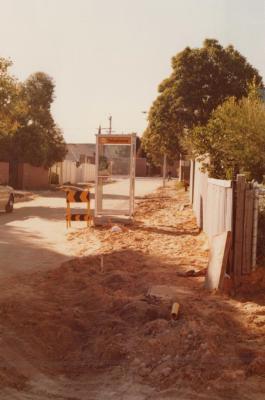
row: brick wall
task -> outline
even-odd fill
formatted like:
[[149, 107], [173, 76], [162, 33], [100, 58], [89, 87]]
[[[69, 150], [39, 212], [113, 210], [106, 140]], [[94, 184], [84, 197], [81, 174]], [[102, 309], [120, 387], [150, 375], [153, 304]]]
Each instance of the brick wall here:
[[9, 181], [9, 163], [4, 162], [0, 162], [0, 183], [2, 183], [7, 184]]
[[22, 174], [22, 185], [21, 185], [23, 190], [36, 190], [47, 189], [49, 186], [49, 170], [42, 167], [35, 167], [30, 165], [30, 164], [25, 163], [20, 165], [20, 167], [22, 171], [20, 169], [20, 177]]

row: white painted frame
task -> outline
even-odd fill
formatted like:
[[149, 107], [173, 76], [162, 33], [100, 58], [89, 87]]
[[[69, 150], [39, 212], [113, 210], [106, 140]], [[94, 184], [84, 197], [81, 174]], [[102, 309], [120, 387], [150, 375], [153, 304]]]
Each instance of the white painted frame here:
[[[99, 138], [109, 138], [110, 136], [109, 134], [100, 135], [96, 135], [96, 162], [95, 185], [95, 217], [101, 216], [120, 215], [128, 216], [132, 218], [134, 211], [135, 184], [135, 177], [136, 155], [136, 134], [135, 133], [126, 135], [122, 134], [120, 135], [111, 133], [111, 137], [118, 139], [116, 145], [125, 145], [130, 146], [130, 163], [129, 186], [129, 191], [128, 195], [129, 205], [129, 210], [114, 210], [110, 209], [104, 210], [105, 209], [99, 210], [98, 205], [99, 197], [98, 199], [99, 190], [99, 186], [98, 182], [99, 178], [99, 147], [102, 143], [99, 143]], [[125, 144], [121, 140], [128, 136], [130, 139], [130, 144]], [[121, 139], [120, 143], [118, 142], [119, 138]], [[113, 144], [106, 144], [111, 146]]]

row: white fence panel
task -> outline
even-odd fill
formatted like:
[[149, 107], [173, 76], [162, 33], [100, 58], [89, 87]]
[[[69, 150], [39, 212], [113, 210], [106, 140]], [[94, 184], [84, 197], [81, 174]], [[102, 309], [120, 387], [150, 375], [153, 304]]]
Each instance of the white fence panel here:
[[203, 216], [205, 211], [207, 192], [207, 188], [208, 174], [206, 173], [202, 173], [200, 169], [200, 164], [197, 162], [195, 162], [194, 169], [194, 179], [193, 183], [194, 187], [193, 204], [193, 209], [195, 213], [197, 221], [198, 226], [203, 229]]
[[193, 177], [191, 180], [191, 199], [193, 199], [193, 208], [197, 221], [198, 226], [211, 238], [213, 236], [232, 229], [233, 196], [232, 193], [232, 182], [227, 180], [223, 180], [208, 178], [208, 174], [201, 171], [201, 166], [199, 162], [194, 162], [191, 173]]
[[232, 192], [231, 181], [226, 181], [231, 185], [226, 187], [218, 184], [218, 182], [212, 182], [208, 178], [207, 193], [206, 204], [206, 208], [204, 218], [203, 229], [208, 235], [210, 237], [232, 229]]
[[76, 163], [69, 160], [65, 160], [61, 163], [60, 184], [68, 183], [75, 184], [88, 182], [96, 180], [95, 179], [95, 168], [96, 168], [94, 164], [85, 163], [80, 165], [78, 168], [76, 165]]
[[81, 168], [81, 178], [80, 182], [86, 182], [95, 181], [96, 171], [96, 166], [93, 164], [85, 163], [87, 164], [83, 164], [78, 168]]
[[76, 166], [75, 162], [70, 161], [68, 160], [64, 160], [61, 165], [61, 184], [68, 183], [76, 183], [76, 174], [77, 176]]

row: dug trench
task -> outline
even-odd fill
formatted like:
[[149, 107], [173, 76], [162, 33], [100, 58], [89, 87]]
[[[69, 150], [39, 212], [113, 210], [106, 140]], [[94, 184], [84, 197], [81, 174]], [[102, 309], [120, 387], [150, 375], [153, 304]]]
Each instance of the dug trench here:
[[[184, 190], [176, 190], [173, 184], [139, 201], [134, 224], [115, 231], [109, 226], [102, 228], [89, 228], [68, 235], [70, 241], [80, 237], [88, 241], [97, 240], [101, 244], [88, 256], [82, 256], [65, 263], [53, 270], [13, 276], [1, 281], [0, 310], [0, 371], [1, 399], [138, 399], [263, 399], [265, 387], [265, 315], [264, 276], [262, 267], [256, 273], [256, 277], [249, 281], [234, 298], [204, 290], [204, 276], [185, 276], [185, 272], [193, 269], [197, 271], [204, 270], [208, 261], [208, 248], [206, 236], [198, 230]], [[171, 307], [174, 300], [181, 306], [177, 321], [171, 321]], [[52, 389], [45, 385], [45, 379], [54, 384]], [[124, 388], [125, 381], [131, 384]]]

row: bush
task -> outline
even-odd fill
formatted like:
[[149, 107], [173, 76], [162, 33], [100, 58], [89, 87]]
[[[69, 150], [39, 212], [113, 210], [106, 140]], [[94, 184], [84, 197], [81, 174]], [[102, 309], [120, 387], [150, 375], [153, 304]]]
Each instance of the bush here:
[[250, 180], [254, 179], [261, 182], [265, 173], [265, 106], [263, 101], [257, 96], [252, 91], [248, 98], [244, 98], [238, 101], [234, 98], [229, 98], [220, 106], [214, 111], [206, 126], [198, 126], [187, 134], [187, 143], [193, 156], [203, 162], [211, 177], [222, 179], [233, 179], [233, 176], [238, 173], [245, 174]]

